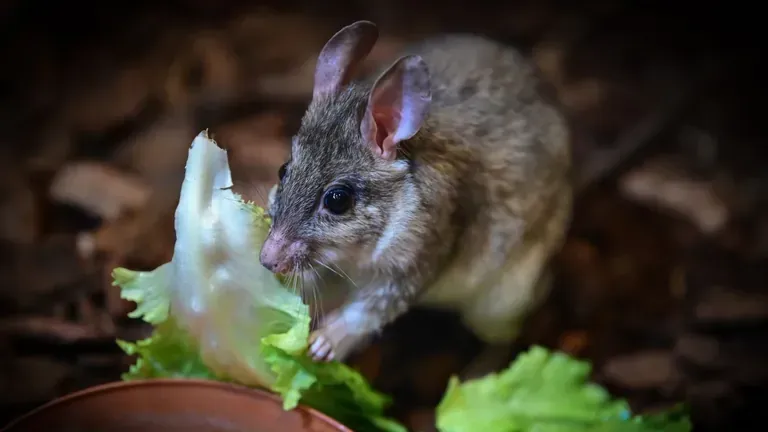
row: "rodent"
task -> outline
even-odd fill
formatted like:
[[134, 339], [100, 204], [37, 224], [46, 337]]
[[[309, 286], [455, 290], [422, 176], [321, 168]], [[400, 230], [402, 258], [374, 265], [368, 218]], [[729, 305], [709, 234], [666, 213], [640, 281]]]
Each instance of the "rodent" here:
[[310, 337], [310, 354], [317, 360], [343, 360], [415, 304], [453, 309], [461, 315], [468, 328], [492, 347], [507, 344], [517, 337], [522, 320], [548, 292], [548, 260], [563, 245], [572, 210], [571, 155], [568, 124], [557, 108], [542, 96], [535, 67], [518, 51], [481, 36], [444, 34], [410, 47], [385, 72], [357, 82], [354, 72], [379, 38], [376, 25], [362, 20], [340, 30], [325, 45], [318, 58], [312, 99], [292, 142], [289, 160], [280, 168], [278, 185], [268, 201], [272, 226], [260, 253], [261, 264], [274, 272], [310, 275], [319, 267], [343, 272], [356, 286], [343, 306], [327, 315]]

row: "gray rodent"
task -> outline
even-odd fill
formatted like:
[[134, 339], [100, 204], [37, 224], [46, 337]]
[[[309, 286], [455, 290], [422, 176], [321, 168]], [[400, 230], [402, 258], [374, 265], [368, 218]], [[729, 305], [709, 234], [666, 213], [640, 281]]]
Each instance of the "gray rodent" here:
[[280, 181], [270, 199], [269, 212], [274, 222], [261, 252], [261, 263], [273, 272], [310, 275], [318, 266], [347, 274], [357, 287], [342, 307], [326, 316], [312, 336], [309, 350], [316, 360], [342, 360], [416, 303], [459, 311], [466, 325], [492, 347], [515, 340], [522, 320], [548, 292], [547, 262], [564, 241], [572, 206], [571, 158], [568, 126], [562, 114], [541, 95], [535, 67], [518, 51], [480, 36], [454, 35], [435, 37], [413, 47], [376, 78], [354, 82], [354, 72], [379, 38], [375, 24], [360, 20], [335, 33], [322, 50], [316, 65], [314, 94], [292, 143], [289, 161], [279, 170]]

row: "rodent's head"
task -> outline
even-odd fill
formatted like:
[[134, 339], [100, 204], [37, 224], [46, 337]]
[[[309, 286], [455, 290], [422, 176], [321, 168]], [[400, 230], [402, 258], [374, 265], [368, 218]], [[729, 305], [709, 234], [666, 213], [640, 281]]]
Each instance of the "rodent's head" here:
[[290, 159], [279, 170], [280, 183], [270, 200], [269, 210], [274, 224], [261, 250], [261, 264], [277, 273], [302, 273], [313, 267], [326, 266], [343, 261], [366, 259], [360, 254], [368, 254], [391, 234], [386, 229], [390, 214], [399, 207], [403, 188], [408, 187], [409, 163], [398, 147], [411, 138], [420, 130], [427, 115], [431, 99], [429, 73], [425, 63], [419, 56], [406, 56], [399, 59], [370, 86], [351, 82], [355, 69], [370, 52], [378, 36], [376, 25], [366, 21], [359, 21], [344, 28], [331, 38], [320, 53], [316, 67], [313, 97], [297, 134], [293, 137]]

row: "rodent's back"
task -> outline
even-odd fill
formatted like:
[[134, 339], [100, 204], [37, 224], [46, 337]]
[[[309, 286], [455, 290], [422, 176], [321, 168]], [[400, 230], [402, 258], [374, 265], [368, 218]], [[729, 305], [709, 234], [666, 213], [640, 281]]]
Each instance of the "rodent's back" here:
[[429, 67], [432, 102], [420, 144], [433, 147], [421, 155], [423, 165], [434, 164], [435, 154], [460, 154], [466, 162], [458, 185], [465, 190], [454, 196], [453, 205], [467, 216], [456, 232], [456, 249], [451, 260], [444, 266], [438, 279], [420, 299], [425, 304], [458, 308], [469, 326], [486, 341], [510, 340], [517, 330], [514, 322], [543, 296], [546, 284], [539, 283], [547, 261], [563, 242], [571, 211], [570, 146], [567, 123], [554, 104], [544, 97], [537, 69], [521, 52], [480, 36], [452, 35], [431, 39], [410, 48], [408, 54], [420, 55]]
[[484, 37], [471, 35], [445, 35], [426, 40], [407, 49], [407, 54], [419, 54], [429, 66], [432, 92], [432, 104], [426, 126], [434, 133], [451, 136], [462, 145], [474, 147], [472, 153], [485, 179], [480, 179], [490, 196], [514, 194], [517, 200], [527, 201], [529, 194], [537, 194], [543, 199], [549, 190], [568, 188], [570, 164], [570, 148], [568, 128], [565, 120], [556, 107], [544, 97], [538, 71], [531, 61], [517, 50]]
[[489, 39], [480, 36], [468, 35], [444, 35], [425, 40], [408, 48], [405, 54], [416, 54], [422, 57], [429, 67], [432, 88], [433, 112], [462, 112], [471, 109], [479, 114], [498, 115], [508, 114], [510, 110], [522, 109], [527, 100], [534, 98], [538, 81], [532, 64], [518, 51]]

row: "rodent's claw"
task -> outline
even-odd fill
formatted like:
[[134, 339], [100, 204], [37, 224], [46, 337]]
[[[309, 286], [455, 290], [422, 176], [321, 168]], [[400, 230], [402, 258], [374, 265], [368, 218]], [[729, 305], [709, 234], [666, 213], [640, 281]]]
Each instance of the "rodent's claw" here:
[[309, 342], [310, 343], [309, 350], [310, 356], [316, 361], [330, 361], [334, 360], [334, 352], [332, 344], [328, 338], [320, 331], [316, 331], [311, 334]]
[[358, 347], [363, 339], [363, 334], [357, 332], [351, 331], [352, 329], [340, 313], [336, 313], [327, 317], [317, 330], [311, 333], [309, 344], [309, 355], [316, 361], [338, 361], [342, 362], [346, 361], [348, 356]]

